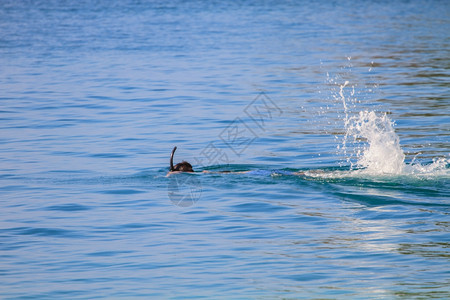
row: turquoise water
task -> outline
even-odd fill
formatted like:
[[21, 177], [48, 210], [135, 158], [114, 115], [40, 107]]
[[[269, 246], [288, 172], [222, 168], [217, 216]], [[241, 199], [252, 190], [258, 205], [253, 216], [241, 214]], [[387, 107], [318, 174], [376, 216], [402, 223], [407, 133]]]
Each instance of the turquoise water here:
[[[365, 2], [239, 1], [233, 3], [204, 1], [183, 2], [97, 1], [62, 2], [56, 1], [1, 1], [0, 11], [0, 299], [135, 299], [198, 299], [365, 299], [369, 298], [410, 299], [450, 298], [449, 224], [450, 74], [450, 5], [445, 1]], [[187, 159], [197, 172], [167, 176], [171, 149], [176, 145], [175, 163]]]

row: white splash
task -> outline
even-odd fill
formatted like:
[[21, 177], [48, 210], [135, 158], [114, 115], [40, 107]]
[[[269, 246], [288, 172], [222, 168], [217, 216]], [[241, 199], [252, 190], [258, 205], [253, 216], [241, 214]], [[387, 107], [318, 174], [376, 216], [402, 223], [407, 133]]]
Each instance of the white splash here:
[[405, 174], [414, 175], [421, 177], [446, 176], [444, 177], [450, 176], [450, 168], [446, 167], [450, 164], [450, 159], [441, 157], [439, 158], [434, 158], [431, 164], [427, 164], [415, 163], [405, 165]]
[[[405, 163], [405, 155], [401, 147], [399, 138], [394, 129], [394, 122], [384, 113], [366, 110], [358, 112], [356, 103], [359, 103], [355, 97], [354, 86], [349, 85], [349, 81], [345, 81], [343, 84], [339, 84], [339, 91], [335, 94], [334, 99], [340, 102], [344, 110], [344, 125], [345, 133], [342, 140], [342, 144], [338, 146], [338, 151], [342, 151], [350, 165], [350, 171], [318, 172], [307, 172], [309, 176], [328, 177], [381, 176], [400, 176], [404, 175], [408, 176], [413, 175], [421, 177], [426, 176], [449, 176], [450, 172], [448, 166], [450, 159], [446, 158], [435, 158], [432, 163], [423, 165], [414, 160], [408, 164]], [[348, 86], [352, 88], [347, 98], [344, 89]], [[351, 110], [350, 108], [347, 102], [351, 104]], [[351, 144], [350, 149], [348, 144]]]
[[373, 111], [361, 111], [358, 115], [349, 119], [347, 126], [347, 135], [353, 136], [354, 140], [360, 140], [364, 141], [368, 144], [357, 150], [357, 167], [364, 168], [369, 172], [373, 174], [402, 174], [404, 170], [405, 166], [404, 160], [405, 156], [400, 146], [399, 138], [393, 127], [393, 123], [386, 114], [378, 115]]

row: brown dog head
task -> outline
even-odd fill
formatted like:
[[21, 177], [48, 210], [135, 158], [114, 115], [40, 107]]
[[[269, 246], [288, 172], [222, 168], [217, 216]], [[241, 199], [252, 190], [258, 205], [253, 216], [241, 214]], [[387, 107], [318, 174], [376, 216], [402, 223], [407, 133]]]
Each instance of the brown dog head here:
[[170, 161], [170, 171], [173, 172], [177, 172], [175, 171], [182, 172], [194, 172], [194, 171], [191, 164], [185, 161], [181, 161], [183, 162], [176, 164], [174, 167], [173, 162], [173, 157], [177, 147], [175, 146], [172, 151]]

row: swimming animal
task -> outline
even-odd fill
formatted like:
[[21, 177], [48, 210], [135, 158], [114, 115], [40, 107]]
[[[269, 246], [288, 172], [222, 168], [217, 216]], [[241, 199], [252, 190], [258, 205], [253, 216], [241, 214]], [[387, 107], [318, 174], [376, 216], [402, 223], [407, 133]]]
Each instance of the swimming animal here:
[[[231, 171], [213, 171], [203, 170], [202, 173], [214, 173], [243, 174], [265, 176], [271, 176], [292, 175], [305, 176], [305, 173], [300, 171], [296, 172], [293, 172], [285, 170], [261, 170], [239, 171], [235, 172]], [[192, 165], [188, 161], [183, 161], [179, 163], [174, 166], [173, 161], [174, 154], [177, 149], [176, 145], [171, 152], [170, 163], [170, 172], [167, 174], [169, 175], [173, 172], [194, 172]]]
[[170, 159], [170, 172], [194, 172], [194, 171], [191, 164], [190, 163], [186, 161], [181, 161], [183, 162], [176, 164], [174, 167], [173, 162], [173, 157], [177, 147], [175, 146], [172, 151]]

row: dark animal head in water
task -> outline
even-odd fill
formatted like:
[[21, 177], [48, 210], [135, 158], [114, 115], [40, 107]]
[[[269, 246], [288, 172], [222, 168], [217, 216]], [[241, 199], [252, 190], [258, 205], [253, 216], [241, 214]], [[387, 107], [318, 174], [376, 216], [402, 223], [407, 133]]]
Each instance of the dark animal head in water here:
[[177, 147], [175, 146], [172, 151], [170, 161], [170, 171], [172, 172], [176, 171], [181, 172], [194, 172], [194, 171], [191, 164], [185, 161], [181, 161], [183, 162], [176, 164], [174, 167], [173, 162], [173, 157]]

